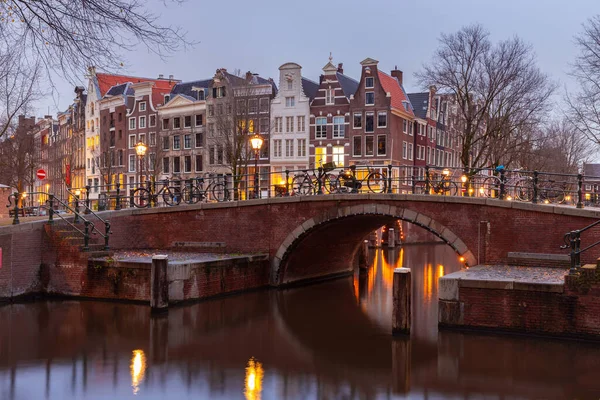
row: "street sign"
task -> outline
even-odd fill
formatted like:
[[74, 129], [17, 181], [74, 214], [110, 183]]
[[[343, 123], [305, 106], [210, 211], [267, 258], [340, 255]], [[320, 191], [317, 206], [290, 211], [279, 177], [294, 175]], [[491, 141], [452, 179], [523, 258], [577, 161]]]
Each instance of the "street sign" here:
[[46, 176], [46, 171], [43, 169], [38, 169], [36, 173], [37, 178], [41, 180], [45, 179], [47, 175]]

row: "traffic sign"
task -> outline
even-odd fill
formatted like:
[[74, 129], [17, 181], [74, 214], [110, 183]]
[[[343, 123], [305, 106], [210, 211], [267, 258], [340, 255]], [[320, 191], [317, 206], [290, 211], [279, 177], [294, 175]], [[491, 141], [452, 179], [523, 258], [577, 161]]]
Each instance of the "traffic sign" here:
[[37, 178], [41, 180], [45, 179], [47, 175], [46, 176], [46, 171], [43, 169], [38, 169], [36, 173]]

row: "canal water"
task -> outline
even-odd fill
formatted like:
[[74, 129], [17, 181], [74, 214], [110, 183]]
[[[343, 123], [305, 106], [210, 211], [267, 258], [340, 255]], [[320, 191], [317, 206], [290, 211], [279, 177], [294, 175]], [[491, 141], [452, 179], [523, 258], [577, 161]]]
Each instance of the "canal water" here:
[[[261, 291], [223, 298], [172, 309], [163, 318], [151, 319], [147, 306], [89, 301], [59, 301], [0, 306], [0, 399], [406, 399], [598, 399], [600, 391], [598, 372], [600, 345], [589, 343], [473, 333], [437, 332], [437, 278], [460, 268], [454, 253], [445, 244], [408, 245], [395, 250], [373, 249], [368, 273], [315, 285], [282, 291]], [[393, 269], [400, 266], [411, 267], [413, 272], [413, 331], [410, 338], [391, 338], [392, 287]]]

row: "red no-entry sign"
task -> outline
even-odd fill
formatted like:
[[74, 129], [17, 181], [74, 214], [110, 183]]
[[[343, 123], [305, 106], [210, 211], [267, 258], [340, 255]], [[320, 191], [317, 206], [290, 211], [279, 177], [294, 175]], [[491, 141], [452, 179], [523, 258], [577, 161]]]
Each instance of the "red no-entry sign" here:
[[46, 171], [43, 169], [38, 169], [36, 173], [37, 178], [41, 180], [45, 179], [47, 175], [46, 176]]

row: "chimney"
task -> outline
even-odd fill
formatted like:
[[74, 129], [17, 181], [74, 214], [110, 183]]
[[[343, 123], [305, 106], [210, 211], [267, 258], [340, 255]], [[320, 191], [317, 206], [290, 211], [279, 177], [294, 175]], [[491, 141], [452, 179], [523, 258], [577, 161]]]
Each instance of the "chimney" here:
[[395, 69], [391, 71], [391, 76], [397, 79], [400, 85], [404, 84], [403, 83], [403, 73], [402, 71], [397, 69], [397, 66], [395, 66]]
[[170, 74], [172, 75], [169, 75], [169, 79], [172, 80], [174, 79], [174, 75]]
[[164, 75], [163, 74], [159, 74], [158, 79], [163, 79], [164, 77]]
[[343, 74], [343, 63], [338, 63], [337, 73], [338, 72], [342, 74]]
[[51, 119], [54, 117], [51, 115], [46, 115], [45, 114], [44, 119]]

